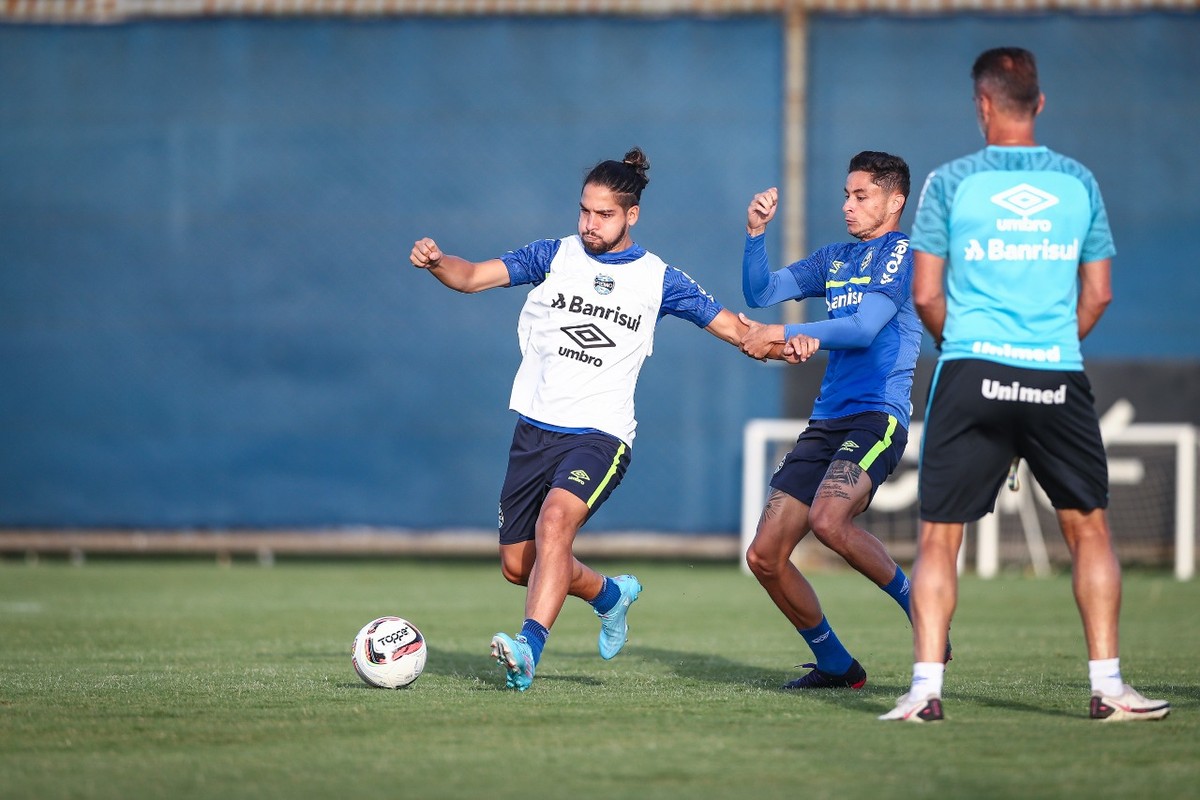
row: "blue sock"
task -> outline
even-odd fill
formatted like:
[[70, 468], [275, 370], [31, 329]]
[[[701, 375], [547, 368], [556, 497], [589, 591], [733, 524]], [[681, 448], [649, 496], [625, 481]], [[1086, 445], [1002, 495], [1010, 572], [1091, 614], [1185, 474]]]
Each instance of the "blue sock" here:
[[910, 582], [901, 568], [897, 565], [896, 571], [891, 581], [881, 588], [897, 602], [911, 622], [910, 594]]
[[599, 614], [604, 614], [611, 610], [619, 602], [621, 595], [619, 586], [610, 578], [605, 575], [603, 586], [598, 595], [589, 602]]
[[822, 617], [821, 622], [815, 627], [808, 629], [797, 628], [797, 632], [805, 639], [816, 658], [817, 668], [823, 671], [836, 675], [841, 675], [847, 672], [851, 666], [852, 658], [831, 628], [826, 618]]
[[529, 645], [535, 666], [538, 664], [548, 636], [550, 632], [538, 622], [530, 618], [524, 621], [521, 631], [521, 635]]

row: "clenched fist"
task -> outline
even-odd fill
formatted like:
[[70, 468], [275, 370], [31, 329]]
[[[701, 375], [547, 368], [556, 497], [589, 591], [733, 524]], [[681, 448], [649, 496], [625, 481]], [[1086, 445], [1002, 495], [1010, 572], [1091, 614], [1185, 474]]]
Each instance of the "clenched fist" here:
[[415, 243], [410, 254], [410, 261], [414, 267], [429, 269], [435, 268], [440, 264], [443, 254], [435, 241], [427, 237], [419, 240]]
[[748, 208], [747, 231], [750, 235], [755, 236], [763, 233], [767, 225], [774, 217], [778, 206], [778, 189], [773, 187], [755, 195]]

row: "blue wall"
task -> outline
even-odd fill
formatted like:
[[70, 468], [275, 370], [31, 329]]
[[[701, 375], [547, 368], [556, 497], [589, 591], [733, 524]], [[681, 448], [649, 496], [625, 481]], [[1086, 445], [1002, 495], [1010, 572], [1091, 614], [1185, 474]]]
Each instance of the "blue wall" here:
[[[780, 35], [774, 19], [639, 21], [589, 19], [310, 21], [231, 20], [92, 28], [0, 27], [0, 433], [0, 525], [492, 527], [514, 419], [506, 404], [518, 357], [514, 327], [525, 289], [458, 296], [407, 264], [412, 241], [429, 234], [455, 254], [483, 260], [538, 238], [573, 233], [582, 176], [593, 163], [640, 144], [653, 162], [636, 239], [689, 273], [736, 311], [742, 309], [739, 275], [744, 210], [750, 188], [773, 179], [779, 161]], [[747, 417], [779, 414], [780, 375], [684, 322], [666, 318], [639, 388], [639, 433], [627, 482], [593, 523], [594, 529], [733, 530], [738, 514], [741, 426]]]
[[[98, 28], [0, 27], [0, 525], [492, 527], [513, 419], [505, 404], [518, 358], [514, 328], [524, 289], [458, 296], [406, 263], [412, 240], [432, 235], [450, 252], [482, 260], [537, 238], [573, 232], [580, 179], [590, 164], [640, 144], [653, 162], [636, 238], [741, 311], [739, 272], [745, 208], [752, 193], [781, 181], [781, 28], [774, 17], [726, 19], [442, 19], [160, 22]], [[1114, 274], [1117, 300], [1087, 345], [1089, 359], [1200, 357], [1200, 325], [1189, 307], [1200, 292], [1194, 260], [1176, 242], [1200, 226], [1197, 161], [1189, 157], [1200, 113], [1193, 77], [1200, 73], [1200, 16], [1155, 15], [1126, 17], [813, 17], [810, 29], [809, 246], [844, 237], [839, 209], [846, 161], [861, 148], [893, 150], [909, 159], [917, 184], [934, 165], [981, 146], [972, 116], [968, 70], [979, 49], [1009, 42], [1032, 47], [1040, 57], [1048, 106], [1040, 128], [1042, 140], [1089, 163], [1104, 188], [1119, 248]], [[639, 387], [639, 433], [627, 481], [589, 528], [732, 532], [737, 527], [742, 423], [779, 413], [783, 369], [759, 365], [679, 320], [665, 319]]]

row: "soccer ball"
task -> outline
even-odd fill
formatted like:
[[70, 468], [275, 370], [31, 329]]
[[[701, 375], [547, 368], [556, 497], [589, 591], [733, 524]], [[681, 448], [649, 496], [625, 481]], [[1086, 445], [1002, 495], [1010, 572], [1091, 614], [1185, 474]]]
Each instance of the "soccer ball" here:
[[358, 632], [352, 646], [352, 664], [359, 677], [371, 687], [396, 689], [409, 686], [422, 674], [427, 658], [427, 649], [424, 637], [415, 625], [399, 616], [384, 616], [371, 621]]

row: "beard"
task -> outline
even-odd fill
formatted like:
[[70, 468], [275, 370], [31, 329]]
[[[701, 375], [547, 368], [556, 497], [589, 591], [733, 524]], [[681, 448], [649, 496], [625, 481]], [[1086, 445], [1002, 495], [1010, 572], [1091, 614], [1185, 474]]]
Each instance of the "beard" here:
[[853, 223], [853, 227], [847, 225], [847, 232], [853, 237], [862, 241], [866, 241], [875, 237], [877, 232], [883, 225], [885, 218], [867, 221], [857, 220]]
[[581, 232], [580, 236], [586, 251], [592, 255], [600, 255], [611, 252], [621, 243], [625, 240], [628, 230], [628, 224], [621, 227], [621, 230], [611, 240], [607, 240], [597, 235], [596, 238], [590, 239]]

